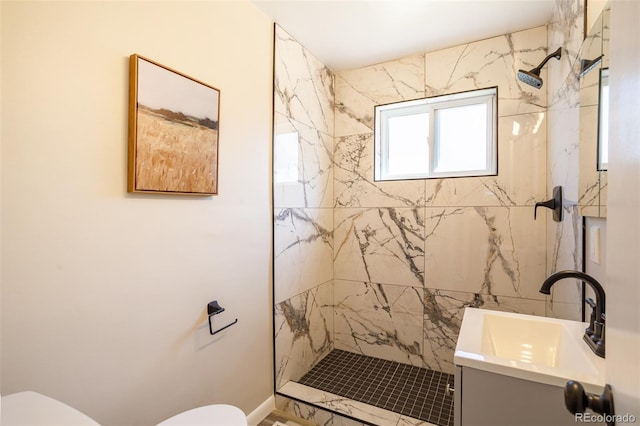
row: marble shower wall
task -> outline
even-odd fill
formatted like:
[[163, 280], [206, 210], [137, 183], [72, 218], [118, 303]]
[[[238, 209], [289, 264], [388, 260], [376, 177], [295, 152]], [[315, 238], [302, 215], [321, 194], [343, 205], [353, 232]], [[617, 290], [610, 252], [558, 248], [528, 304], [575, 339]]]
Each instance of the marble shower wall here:
[[[548, 27], [548, 44], [550, 49], [562, 48], [562, 57], [560, 61], [553, 60], [548, 63], [548, 80], [547, 89], [549, 98], [548, 115], [548, 175], [547, 194], [551, 195], [553, 187], [559, 185], [563, 186], [564, 206], [564, 218], [562, 222], [548, 221], [547, 232], [548, 247], [547, 256], [547, 274], [566, 269], [582, 270], [582, 221], [579, 208], [580, 191], [579, 187], [580, 153], [579, 133], [580, 125], [580, 83], [578, 79], [579, 67], [578, 54], [584, 38], [584, 0], [557, 0], [552, 20]], [[548, 298], [546, 309], [547, 316], [576, 320], [581, 320], [581, 288], [575, 280], [565, 280], [552, 288], [552, 296]]]
[[[598, 146], [599, 110], [600, 80], [600, 69], [608, 68], [609, 48], [609, 27], [608, 22], [609, 8], [600, 14], [585, 38], [579, 53], [581, 58], [599, 57], [600, 53], [604, 55], [599, 65], [580, 79], [580, 135], [579, 139], [580, 147], [580, 160], [579, 193], [578, 204], [582, 215], [596, 217], [606, 217], [606, 171], [598, 171], [596, 167], [598, 156]], [[590, 13], [598, 13], [594, 8], [589, 8]]]
[[[274, 293], [276, 333], [276, 388], [303, 375], [331, 349], [338, 348], [453, 373], [453, 354], [465, 306], [470, 306], [532, 314], [574, 318], [579, 309], [577, 287], [569, 282], [548, 301], [537, 290], [547, 274], [560, 269], [579, 269], [581, 232], [577, 206], [577, 93], [573, 68], [580, 43], [583, 11], [579, 0], [559, 0], [551, 25], [334, 74], [280, 28], [276, 27], [274, 150]], [[499, 176], [489, 177], [373, 182], [373, 115], [374, 105], [494, 86], [498, 87]], [[546, 209], [533, 221], [533, 203], [550, 198], [551, 188], [560, 183], [566, 188], [565, 222], [555, 223]], [[551, 61], [541, 72], [546, 85], [540, 91], [517, 81], [516, 70], [534, 68], [558, 44], [564, 47], [562, 61]]]
[[275, 36], [274, 106], [274, 184], [273, 188], [274, 208], [274, 277], [276, 384], [278, 388], [290, 380], [297, 380], [333, 348], [333, 180], [334, 74], [281, 28], [276, 25]]
[[[546, 196], [547, 157], [547, 92], [520, 83], [516, 77], [517, 70], [534, 68], [547, 55], [547, 30], [546, 26], [336, 74], [335, 82], [336, 102], [334, 165], [334, 346], [338, 348], [452, 373], [454, 350], [464, 308], [469, 306], [545, 315], [545, 298], [537, 291], [546, 274], [546, 213], [533, 220], [533, 204]], [[373, 182], [373, 115], [374, 105], [494, 86], [498, 87], [499, 176], [487, 177]]]

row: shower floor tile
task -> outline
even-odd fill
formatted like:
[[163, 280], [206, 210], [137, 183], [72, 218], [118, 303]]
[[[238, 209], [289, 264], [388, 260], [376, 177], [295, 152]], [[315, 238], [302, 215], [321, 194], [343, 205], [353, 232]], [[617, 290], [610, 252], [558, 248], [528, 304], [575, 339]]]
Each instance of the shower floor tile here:
[[340, 350], [333, 350], [299, 381], [301, 384], [411, 417], [441, 426], [453, 426], [453, 399], [446, 391], [447, 384], [454, 386], [454, 375]]

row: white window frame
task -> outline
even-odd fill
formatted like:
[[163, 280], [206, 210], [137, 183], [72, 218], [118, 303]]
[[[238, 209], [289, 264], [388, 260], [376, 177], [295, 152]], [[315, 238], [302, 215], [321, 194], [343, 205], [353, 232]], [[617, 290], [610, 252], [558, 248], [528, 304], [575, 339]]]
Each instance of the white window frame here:
[[[483, 176], [497, 175], [498, 171], [497, 146], [497, 86], [484, 89], [382, 105], [375, 106], [375, 125], [374, 144], [375, 148], [374, 165], [374, 181], [460, 177]], [[478, 170], [463, 170], [443, 172], [436, 172], [437, 150], [440, 143], [437, 139], [438, 127], [437, 117], [438, 111], [444, 109], [485, 103], [487, 114], [486, 154], [487, 168]], [[427, 141], [429, 154], [429, 158], [424, 160], [427, 165], [425, 173], [403, 173], [389, 174], [388, 169], [388, 158], [389, 148], [388, 121], [391, 117], [423, 113], [428, 114], [429, 122], [424, 124], [429, 126], [429, 136]]]

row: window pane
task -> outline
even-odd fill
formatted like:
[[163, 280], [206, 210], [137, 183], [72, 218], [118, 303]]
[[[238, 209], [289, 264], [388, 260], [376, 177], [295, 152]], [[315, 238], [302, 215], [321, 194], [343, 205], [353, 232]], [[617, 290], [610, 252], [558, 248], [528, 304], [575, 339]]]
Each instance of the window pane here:
[[465, 176], [481, 176], [497, 174], [497, 136], [495, 127], [497, 106], [497, 90], [496, 87], [458, 93], [375, 106], [374, 158], [374, 180], [395, 180], [425, 178], [441, 178]]
[[487, 103], [477, 104], [436, 110], [436, 121], [435, 125], [437, 145], [434, 149], [435, 160], [434, 171], [438, 173], [458, 171], [464, 171], [483, 170], [487, 169]]
[[408, 115], [390, 117], [388, 121], [388, 156], [387, 171], [389, 175], [405, 175], [417, 173], [426, 173], [428, 170], [428, 134], [429, 130], [428, 125], [428, 113], [421, 113]]

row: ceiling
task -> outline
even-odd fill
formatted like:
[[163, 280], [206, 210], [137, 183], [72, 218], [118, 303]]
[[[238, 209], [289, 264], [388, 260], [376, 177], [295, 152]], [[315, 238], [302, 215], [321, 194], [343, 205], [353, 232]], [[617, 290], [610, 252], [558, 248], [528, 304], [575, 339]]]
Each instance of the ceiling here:
[[424, 52], [432, 51], [542, 25], [548, 23], [552, 16], [555, 0], [253, 0], [254, 4], [289, 33], [323, 63], [334, 71], [343, 71]]

